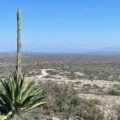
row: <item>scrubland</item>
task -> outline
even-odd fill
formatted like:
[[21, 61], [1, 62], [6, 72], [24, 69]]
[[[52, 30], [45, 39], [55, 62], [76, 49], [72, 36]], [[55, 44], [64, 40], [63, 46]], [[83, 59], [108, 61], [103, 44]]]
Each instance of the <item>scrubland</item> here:
[[[28, 113], [23, 113], [19, 119], [24, 120], [58, 120], [56, 119], [65, 120], [120, 120], [120, 55], [92, 55], [86, 54], [88, 55], [78, 54], [50, 54], [28, 53], [23, 53], [22, 56], [22, 73], [24, 73], [25, 80], [34, 80], [34, 87], [42, 87], [44, 90], [42, 94], [44, 95], [46, 100], [48, 104], [41, 108], [38, 108]], [[15, 62], [16, 64], [15, 54], [11, 53], [11, 54], [6, 53], [2, 54], [1, 52], [0, 57], [0, 78], [4, 78], [5, 74], [9, 74], [15, 72]], [[15, 118], [13, 119], [17, 119], [16, 115]]]

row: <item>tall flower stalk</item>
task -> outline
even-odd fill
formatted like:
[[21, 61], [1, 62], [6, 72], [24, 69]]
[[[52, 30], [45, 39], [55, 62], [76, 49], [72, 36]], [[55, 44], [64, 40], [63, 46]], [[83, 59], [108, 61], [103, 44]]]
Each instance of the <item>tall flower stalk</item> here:
[[18, 7], [17, 14], [17, 61], [16, 70], [17, 78], [21, 77], [21, 12], [19, 8]]

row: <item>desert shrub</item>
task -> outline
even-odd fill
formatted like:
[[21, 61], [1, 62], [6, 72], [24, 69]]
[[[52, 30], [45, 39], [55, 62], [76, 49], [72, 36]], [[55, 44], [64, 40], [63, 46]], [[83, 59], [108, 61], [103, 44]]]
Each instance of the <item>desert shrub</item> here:
[[101, 105], [101, 101], [97, 99], [90, 99], [89, 102], [91, 102], [93, 104], [97, 105]]
[[120, 90], [112, 89], [111, 88], [108, 92], [109, 95], [118, 96], [120, 95]]
[[57, 71], [53, 70], [47, 70], [47, 73], [51, 75], [57, 75], [59, 73]]
[[77, 95], [77, 91], [73, 89], [74, 88], [65, 84], [58, 84], [54, 82], [52, 82], [48, 81], [50, 82], [40, 83], [43, 85], [45, 89], [44, 93], [47, 97], [48, 95], [47, 99], [49, 104], [45, 107], [45, 111], [49, 114], [55, 115], [64, 120], [65, 119], [72, 118], [81, 120], [101, 120], [103, 119], [103, 115], [97, 105], [100, 104], [100, 101], [94, 100], [89, 100], [81, 98]]
[[89, 101], [90, 100], [83, 100], [79, 106], [77, 108], [77, 112], [76, 112], [78, 119], [82, 118], [84, 120], [102, 120], [103, 119], [103, 115], [100, 110], [101, 109], [97, 108], [97, 105], [96, 107], [94, 103]]

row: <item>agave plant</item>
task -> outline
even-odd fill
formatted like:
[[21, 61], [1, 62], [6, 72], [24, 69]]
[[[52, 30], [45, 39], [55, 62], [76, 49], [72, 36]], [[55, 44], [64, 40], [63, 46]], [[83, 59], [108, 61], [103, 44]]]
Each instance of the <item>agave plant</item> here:
[[[0, 91], [0, 111], [8, 117], [8, 116], [11, 117], [23, 110], [25, 111], [29, 111], [39, 106], [46, 104], [46, 102], [41, 102], [41, 100], [45, 97], [39, 97], [38, 93], [39, 94], [42, 91], [41, 88], [35, 90], [32, 86], [33, 82], [31, 81], [27, 81], [23, 79], [21, 72], [21, 14], [20, 9], [18, 9], [17, 14], [17, 58], [16, 73], [14, 77], [8, 77], [7, 79], [3, 80], [1, 80], [2, 84], [2, 91]], [[3, 119], [6, 117], [2, 118]]]
[[41, 106], [45, 104], [46, 104], [46, 102], [42, 102], [40, 101], [44, 98], [42, 95], [42, 97], [38, 95], [38, 94], [42, 92], [42, 90], [43, 89], [39, 88], [35, 90], [32, 86], [33, 82], [31, 81], [26, 81], [22, 79], [10, 78], [7, 79], [9, 80], [2, 80], [2, 84], [3, 88], [1, 92], [0, 93], [0, 111], [3, 113], [8, 115], [9, 116], [14, 116], [12, 115], [17, 114], [21, 111], [29, 111], [39, 106]]

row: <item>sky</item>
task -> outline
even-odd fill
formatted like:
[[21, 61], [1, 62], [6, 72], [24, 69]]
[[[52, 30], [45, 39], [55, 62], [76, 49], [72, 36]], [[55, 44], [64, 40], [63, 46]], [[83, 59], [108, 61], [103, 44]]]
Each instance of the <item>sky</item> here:
[[17, 8], [21, 8], [22, 20], [22, 47], [22, 51], [43, 52], [78, 52], [83, 49], [86, 50], [95, 50], [105, 48], [120, 48], [120, 0], [1, 0], [0, 3], [0, 52], [12, 51], [16, 51], [17, 28], [16, 23], [17, 25], [16, 16]]

